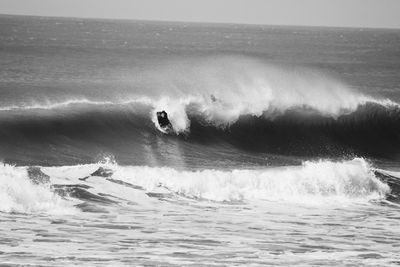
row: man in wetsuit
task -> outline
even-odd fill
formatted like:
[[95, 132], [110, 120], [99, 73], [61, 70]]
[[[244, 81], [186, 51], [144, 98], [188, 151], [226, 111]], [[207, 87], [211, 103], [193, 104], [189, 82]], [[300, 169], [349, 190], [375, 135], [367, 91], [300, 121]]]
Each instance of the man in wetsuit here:
[[171, 125], [171, 124], [169, 120], [166, 112], [164, 111], [160, 111], [162, 112], [157, 112], [157, 116], [158, 122], [160, 126], [160, 127], [164, 128], [172, 126]]

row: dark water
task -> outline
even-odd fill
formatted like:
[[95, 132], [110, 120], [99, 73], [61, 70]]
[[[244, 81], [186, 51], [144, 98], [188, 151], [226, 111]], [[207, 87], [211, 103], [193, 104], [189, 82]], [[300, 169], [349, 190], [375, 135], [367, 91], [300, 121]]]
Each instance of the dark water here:
[[[1, 226], [0, 261], [5, 263], [51, 265], [191, 265], [348, 265], [394, 265], [398, 263], [399, 176], [400, 142], [400, 30], [288, 27], [252, 25], [202, 24], [30, 17], [1, 15], [0, 21], [0, 158], [3, 163], [0, 169], [0, 222]], [[174, 131], [166, 135], [158, 125], [155, 113], [162, 110], [167, 112]], [[94, 175], [84, 180], [99, 167], [109, 169], [111, 176]], [[32, 171], [31, 166], [39, 166], [42, 172]], [[37, 184], [37, 178], [49, 177]]]

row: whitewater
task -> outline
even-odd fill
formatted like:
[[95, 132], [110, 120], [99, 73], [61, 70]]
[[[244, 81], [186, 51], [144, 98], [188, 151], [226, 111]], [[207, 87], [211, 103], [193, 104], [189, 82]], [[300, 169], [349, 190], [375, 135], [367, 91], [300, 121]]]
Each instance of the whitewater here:
[[[1, 15], [0, 35], [0, 88], [0, 263], [5, 265], [60, 266], [314, 266], [395, 266], [399, 265], [400, 217], [400, 114], [398, 30], [386, 30], [197, 24], [7, 16]], [[158, 124], [156, 113], [166, 110], [174, 132], [165, 133]]]

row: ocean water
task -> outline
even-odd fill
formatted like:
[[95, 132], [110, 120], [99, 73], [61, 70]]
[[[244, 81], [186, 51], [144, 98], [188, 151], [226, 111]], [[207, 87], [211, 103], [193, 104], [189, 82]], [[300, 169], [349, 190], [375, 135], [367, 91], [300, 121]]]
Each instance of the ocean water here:
[[[10, 16], [0, 15], [0, 263], [7, 265], [58, 266], [301, 266], [396, 266], [400, 264], [400, 30], [378, 29], [322, 28], [222, 24], [204, 24]], [[156, 112], [166, 110], [174, 131], [167, 133], [157, 124]]]

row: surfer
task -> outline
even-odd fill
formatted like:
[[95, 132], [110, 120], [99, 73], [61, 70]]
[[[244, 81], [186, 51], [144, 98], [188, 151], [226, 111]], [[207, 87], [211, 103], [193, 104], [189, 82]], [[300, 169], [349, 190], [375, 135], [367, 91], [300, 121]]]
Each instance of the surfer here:
[[164, 110], [160, 112], [156, 112], [158, 121], [160, 127], [164, 129], [172, 129], [172, 126], [168, 118], [168, 116], [167, 114]]

